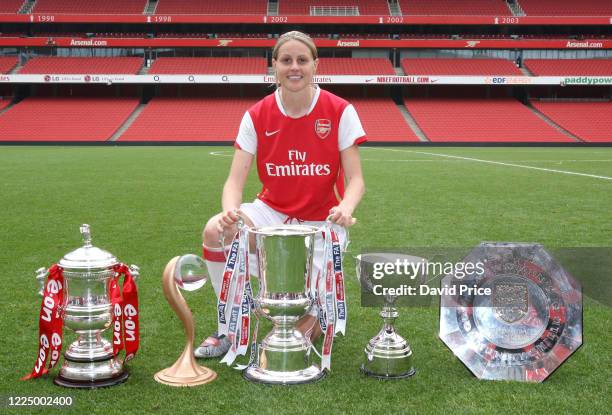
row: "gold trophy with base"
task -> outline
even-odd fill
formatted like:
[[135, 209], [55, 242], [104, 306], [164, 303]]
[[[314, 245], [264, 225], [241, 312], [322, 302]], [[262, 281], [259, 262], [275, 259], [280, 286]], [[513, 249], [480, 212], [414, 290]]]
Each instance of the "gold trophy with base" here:
[[179, 257], [175, 257], [168, 262], [163, 273], [162, 281], [165, 297], [182, 322], [185, 332], [185, 346], [182, 354], [173, 365], [156, 373], [154, 378], [157, 382], [171, 386], [180, 387], [201, 385], [214, 381], [217, 376], [216, 372], [197, 364], [193, 355], [194, 325], [193, 315], [177, 286], [187, 291], [194, 291], [202, 287], [208, 279], [205, 261], [196, 255], [189, 254]]

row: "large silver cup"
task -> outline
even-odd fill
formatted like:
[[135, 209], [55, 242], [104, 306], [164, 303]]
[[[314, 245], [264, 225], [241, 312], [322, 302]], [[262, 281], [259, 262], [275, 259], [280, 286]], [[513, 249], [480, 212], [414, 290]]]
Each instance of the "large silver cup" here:
[[259, 285], [258, 292], [254, 294], [254, 302], [258, 319], [262, 316], [273, 323], [273, 329], [262, 341], [257, 352], [257, 358], [244, 372], [245, 378], [251, 381], [272, 384], [298, 384], [311, 382], [319, 379], [325, 375], [320, 367], [311, 361], [311, 341], [295, 328], [297, 321], [307, 313], [314, 301], [307, 286], [311, 276], [315, 235], [319, 229], [311, 226], [295, 225], [256, 228], [248, 230], [255, 235], [259, 274]]
[[[121, 360], [114, 358], [112, 344], [102, 337], [102, 333], [112, 324], [112, 307], [109, 295], [109, 285], [116, 272], [112, 268], [119, 263], [116, 257], [106, 251], [92, 246], [89, 225], [84, 224], [80, 228], [84, 243], [82, 247], [65, 255], [58, 264], [63, 270], [65, 288], [64, 315], [64, 325], [78, 334], [77, 340], [70, 345], [64, 354], [64, 362], [54, 383], [61, 386], [76, 388], [93, 388], [111, 386], [124, 381], [129, 377], [128, 372], [124, 370]], [[43, 284], [48, 270], [42, 268], [37, 271], [37, 279]], [[138, 267], [131, 265], [130, 270], [134, 278], [138, 277]]]
[[[415, 374], [412, 349], [408, 342], [396, 330], [394, 324], [399, 314], [395, 304], [397, 297], [386, 295], [380, 314], [384, 324], [376, 336], [370, 339], [364, 350], [365, 358], [361, 366], [362, 373], [380, 379], [400, 379], [410, 377]], [[417, 263], [423, 258], [393, 253], [368, 253], [356, 256], [356, 273], [362, 288], [372, 294], [373, 286], [377, 283], [373, 276], [373, 263], [392, 263], [398, 260]], [[399, 279], [398, 284], [406, 280]]]

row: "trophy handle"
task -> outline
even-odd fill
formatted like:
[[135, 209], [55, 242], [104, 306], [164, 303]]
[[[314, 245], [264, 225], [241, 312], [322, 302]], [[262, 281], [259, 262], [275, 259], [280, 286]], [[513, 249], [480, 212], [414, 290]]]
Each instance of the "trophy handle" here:
[[44, 292], [44, 287], [46, 279], [49, 273], [48, 269], [43, 267], [41, 267], [35, 271], [36, 275], [36, 279], [40, 286], [38, 293], [39, 296], [42, 297]]
[[132, 264], [130, 265], [129, 266], [129, 270], [135, 282], [139, 282], [137, 281], [139, 280], [141, 275], [140, 272], [140, 268], [136, 265]]

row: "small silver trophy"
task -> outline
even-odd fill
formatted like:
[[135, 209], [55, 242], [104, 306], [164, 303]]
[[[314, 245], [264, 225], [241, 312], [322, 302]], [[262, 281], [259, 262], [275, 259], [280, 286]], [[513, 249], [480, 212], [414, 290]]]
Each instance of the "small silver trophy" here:
[[245, 378], [251, 381], [272, 384], [298, 384], [311, 382], [322, 378], [325, 373], [319, 366], [311, 362], [311, 341], [294, 327], [299, 319], [307, 313], [314, 301], [306, 284], [311, 275], [315, 235], [319, 229], [311, 226], [293, 225], [249, 229], [255, 235], [259, 269], [259, 288], [253, 299], [258, 318], [262, 316], [273, 323], [273, 329], [262, 341], [258, 349], [256, 360], [244, 372]]
[[[114, 357], [113, 348], [110, 342], [102, 337], [102, 333], [111, 326], [113, 315], [109, 292], [110, 281], [115, 275], [114, 266], [120, 263], [111, 253], [91, 245], [90, 225], [84, 224], [80, 229], [84, 242], [83, 246], [65, 255], [58, 264], [63, 270], [66, 294], [63, 306], [64, 314], [63, 321], [65, 326], [76, 332], [78, 339], [70, 345], [64, 354], [64, 362], [54, 383], [61, 386], [73, 388], [94, 388], [111, 386], [125, 381], [129, 375], [124, 369], [122, 361]], [[43, 285], [48, 271], [41, 267], [37, 272], [37, 280]], [[138, 267], [132, 265], [129, 270], [135, 279], [139, 276]]]
[[[380, 295], [384, 300], [380, 315], [383, 320], [383, 326], [377, 335], [372, 338], [365, 347], [365, 360], [360, 367], [363, 374], [379, 379], [399, 379], [411, 377], [415, 374], [412, 349], [406, 340], [395, 331], [394, 323], [399, 314], [395, 305], [398, 295]], [[357, 277], [360, 281], [361, 289], [373, 295], [375, 286], [381, 282], [374, 277], [374, 264], [392, 264], [399, 260], [406, 264], [424, 262], [423, 258], [397, 253], [365, 253], [355, 257]], [[407, 282], [407, 278], [399, 278], [392, 274], [386, 274], [385, 288], [400, 288], [403, 283]], [[412, 281], [420, 281], [422, 276], [417, 279]]]

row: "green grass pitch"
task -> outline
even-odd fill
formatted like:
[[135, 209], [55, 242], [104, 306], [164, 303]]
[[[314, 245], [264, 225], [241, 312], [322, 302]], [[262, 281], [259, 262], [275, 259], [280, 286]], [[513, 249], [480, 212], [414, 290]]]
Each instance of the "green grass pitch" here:
[[[610, 390], [612, 361], [610, 349], [612, 309], [589, 298], [584, 298], [584, 345], [543, 384], [478, 381], [438, 339], [438, 309], [403, 309], [396, 328], [413, 346], [417, 376], [403, 381], [376, 381], [358, 373], [364, 345], [380, 329], [377, 309], [360, 307], [353, 257], [367, 247], [472, 246], [484, 240], [540, 242], [548, 247], [612, 246], [612, 148], [362, 148], [361, 155], [368, 191], [355, 215], [360, 221], [351, 231], [351, 245], [345, 259], [349, 316], [348, 335], [334, 342], [331, 373], [320, 383], [291, 387], [272, 387], [248, 383], [239, 372], [213, 361], [203, 363], [219, 373], [217, 381], [201, 387], [177, 389], [155, 383], [153, 373], [172, 364], [182, 350], [184, 337], [179, 321], [165, 301], [160, 282], [163, 266], [175, 255], [201, 252], [201, 230], [206, 220], [220, 209], [220, 193], [230, 164], [231, 147], [20, 147], [2, 146], [0, 150], [2, 236], [0, 251], [2, 270], [2, 327], [0, 365], [2, 406], [9, 396], [74, 396], [74, 405], [61, 413], [112, 414], [152, 412], [173, 414], [290, 413], [447, 413], [609, 413], [612, 406]], [[51, 377], [21, 383], [18, 379], [31, 370], [36, 354], [40, 300], [33, 271], [42, 266], [49, 266], [80, 245], [79, 224], [90, 223], [94, 244], [115, 254], [122, 261], [140, 265], [141, 351], [129, 364], [130, 378], [121, 386], [90, 391], [75, 391], [54, 386]], [[208, 283], [202, 290], [184, 294], [194, 313], [198, 340], [215, 329], [215, 311], [212, 288]], [[245, 190], [245, 200], [251, 200], [260, 188], [254, 171]], [[3, 406], [1, 412], [30, 413], [50, 411], [46, 408], [9, 409]], [[74, 333], [65, 329], [65, 343], [74, 341]]]

